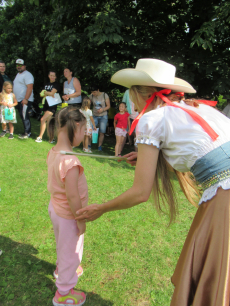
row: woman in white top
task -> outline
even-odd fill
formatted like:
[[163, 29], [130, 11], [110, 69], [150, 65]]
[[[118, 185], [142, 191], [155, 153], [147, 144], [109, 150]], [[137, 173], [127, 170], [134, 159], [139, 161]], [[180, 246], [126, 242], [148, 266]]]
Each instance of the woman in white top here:
[[[170, 306], [229, 306], [230, 298], [230, 206], [230, 138], [228, 131], [230, 120], [213, 108], [204, 104], [215, 105], [212, 101], [188, 101], [186, 105], [181, 99], [185, 93], [195, 93], [194, 89], [189, 83], [175, 77], [175, 67], [162, 61], [154, 59], [142, 59], [138, 61], [135, 69], [124, 69], [114, 74], [111, 81], [117, 84], [129, 87], [132, 100], [140, 114], [132, 124], [131, 133], [138, 121], [136, 132], [138, 148], [138, 159], [135, 152], [128, 154], [131, 163], [136, 165], [134, 182], [131, 188], [116, 198], [100, 205], [94, 204], [78, 211], [78, 220], [92, 221], [109, 211], [129, 208], [140, 203], [147, 201], [153, 188], [156, 207], [160, 209], [159, 197], [162, 197], [163, 204], [168, 205], [172, 221], [175, 214], [175, 206], [173, 189], [167, 169], [174, 171], [178, 178], [181, 188], [190, 202], [194, 204], [194, 195], [200, 195], [195, 181], [191, 179], [191, 170], [197, 182], [205, 190], [199, 200], [199, 206], [186, 240], [172, 279], [175, 289]], [[160, 173], [161, 183], [157, 181]]]

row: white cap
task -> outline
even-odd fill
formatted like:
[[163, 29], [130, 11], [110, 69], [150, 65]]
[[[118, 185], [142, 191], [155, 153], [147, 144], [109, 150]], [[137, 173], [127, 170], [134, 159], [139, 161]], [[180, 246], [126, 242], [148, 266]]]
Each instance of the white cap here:
[[24, 60], [22, 59], [17, 59], [16, 62], [16, 64], [19, 64], [24, 65]]

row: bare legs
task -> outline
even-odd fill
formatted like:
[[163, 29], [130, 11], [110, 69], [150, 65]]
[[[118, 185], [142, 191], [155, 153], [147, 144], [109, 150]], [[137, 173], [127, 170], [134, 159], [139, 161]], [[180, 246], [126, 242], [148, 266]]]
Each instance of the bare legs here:
[[[13, 134], [14, 130], [14, 128], [13, 123], [10, 122], [8, 123], [9, 125], [10, 134]], [[2, 130], [5, 131], [6, 131], [7, 126], [6, 123], [2, 123]]]
[[39, 137], [42, 139], [44, 133], [46, 128], [46, 124], [47, 120], [54, 114], [52, 112], [46, 111], [40, 121], [41, 121], [40, 132]]
[[121, 136], [116, 136], [116, 140], [115, 151], [115, 156], [117, 156], [122, 153], [121, 152], [122, 145], [124, 141], [125, 137]]
[[87, 135], [84, 136], [83, 145], [83, 149], [84, 149], [88, 150], [89, 136]]

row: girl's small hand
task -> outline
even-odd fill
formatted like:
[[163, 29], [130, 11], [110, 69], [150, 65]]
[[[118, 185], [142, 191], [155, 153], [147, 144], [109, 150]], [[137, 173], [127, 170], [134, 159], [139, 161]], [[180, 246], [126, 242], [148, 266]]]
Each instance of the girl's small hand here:
[[95, 132], [96, 131], [96, 127], [94, 127]]
[[83, 221], [87, 222], [89, 221], [93, 221], [100, 217], [103, 213], [102, 209], [101, 208], [102, 205], [95, 204], [91, 204], [93, 205], [88, 206], [77, 211], [76, 212], [77, 217], [74, 219], [78, 221]]
[[77, 226], [79, 230], [79, 236], [85, 233], [86, 230], [86, 226], [85, 222], [81, 221], [77, 221]]

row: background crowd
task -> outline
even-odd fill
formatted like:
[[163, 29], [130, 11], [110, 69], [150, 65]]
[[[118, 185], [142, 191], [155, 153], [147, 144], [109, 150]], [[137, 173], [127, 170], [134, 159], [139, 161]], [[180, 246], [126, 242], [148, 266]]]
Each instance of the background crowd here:
[[[41, 144], [46, 128], [47, 121], [56, 113], [57, 109], [68, 105], [72, 105], [84, 112], [88, 110], [85, 115], [89, 114], [90, 121], [88, 129], [85, 133], [84, 152], [91, 153], [91, 141], [92, 131], [99, 127], [98, 150], [102, 152], [102, 147], [104, 140], [104, 136], [116, 135], [116, 146], [115, 155], [120, 155], [124, 146], [126, 141], [130, 144], [134, 144], [135, 131], [130, 137], [128, 134], [132, 122], [138, 114], [135, 110], [133, 102], [129, 99], [129, 90], [126, 91], [123, 97], [122, 102], [124, 110], [120, 111], [120, 107], [115, 102], [111, 103], [109, 95], [105, 92], [101, 91], [98, 84], [90, 84], [90, 95], [82, 94], [81, 84], [77, 77], [73, 77], [73, 70], [69, 67], [64, 68], [63, 73], [66, 80], [62, 86], [57, 80], [56, 71], [50, 70], [48, 74], [48, 80], [41, 89], [40, 98], [38, 101], [34, 99], [34, 77], [27, 69], [24, 59], [17, 59], [15, 64], [17, 73], [13, 81], [6, 75], [6, 66], [4, 61], [0, 61], [0, 90], [4, 93], [4, 86], [5, 82], [9, 82], [13, 85], [10, 94], [15, 95], [15, 101], [18, 102], [10, 105], [12, 109], [16, 108], [23, 123], [24, 131], [17, 136], [21, 139], [28, 139], [31, 135], [31, 125], [30, 116], [36, 114], [41, 123], [40, 128], [40, 133], [34, 141]], [[10, 106], [4, 102], [3, 96], [1, 96], [2, 104], [1, 108], [2, 130], [0, 137], [4, 137], [10, 132], [9, 139], [13, 139], [13, 130], [9, 131], [7, 124], [17, 123], [16, 118], [13, 120], [4, 120], [4, 108]], [[58, 94], [61, 98], [59, 104], [50, 106], [46, 98], [50, 96], [54, 98]], [[84, 98], [88, 101], [86, 104], [82, 105]], [[115, 121], [113, 118], [117, 116]], [[55, 142], [55, 139], [50, 142]]]

